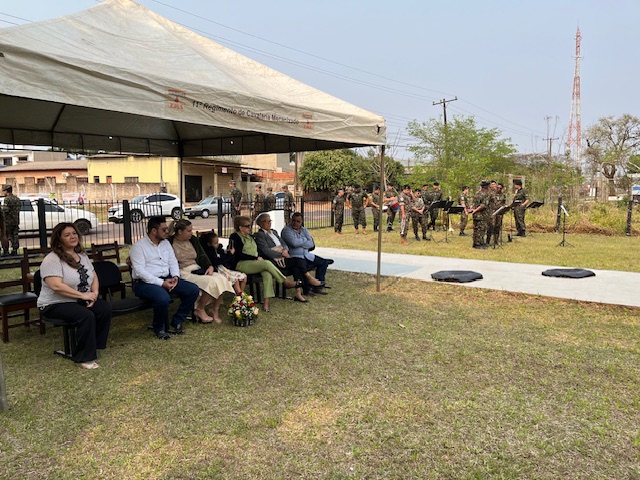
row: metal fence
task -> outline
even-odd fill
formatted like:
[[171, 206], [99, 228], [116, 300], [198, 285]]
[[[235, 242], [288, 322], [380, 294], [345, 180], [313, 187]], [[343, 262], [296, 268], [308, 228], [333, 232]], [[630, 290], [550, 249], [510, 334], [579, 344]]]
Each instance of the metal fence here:
[[[67, 204], [57, 204], [44, 199], [27, 203], [23, 202], [20, 227], [20, 246], [33, 248], [38, 247], [48, 247], [50, 233], [54, 226], [62, 222], [74, 223], [83, 235], [83, 243], [88, 246], [92, 243], [103, 244], [115, 241], [122, 245], [134, 243], [146, 234], [147, 219], [154, 215], [164, 215], [171, 221], [170, 211], [163, 211], [162, 205], [146, 207], [140, 216], [141, 208], [127, 200], [115, 203], [102, 201]], [[303, 214], [305, 227], [311, 229], [332, 227], [335, 222], [330, 201], [306, 200], [302, 197], [296, 197], [296, 210]], [[233, 218], [227, 212], [220, 215], [212, 213], [205, 218], [198, 216], [190, 217], [195, 230], [201, 231], [213, 229], [222, 237], [228, 237], [233, 231]], [[248, 201], [241, 204], [241, 214], [252, 217], [252, 202]], [[220, 199], [216, 211], [225, 212], [230, 211], [230, 204]], [[345, 209], [344, 224], [352, 224], [350, 211]]]

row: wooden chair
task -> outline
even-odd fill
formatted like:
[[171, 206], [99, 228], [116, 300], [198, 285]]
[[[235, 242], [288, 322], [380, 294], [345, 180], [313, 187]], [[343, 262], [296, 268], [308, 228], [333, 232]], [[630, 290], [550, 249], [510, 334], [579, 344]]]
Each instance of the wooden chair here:
[[118, 242], [114, 240], [114, 242], [102, 244], [91, 244], [90, 257], [94, 262], [107, 260], [114, 261], [121, 273], [129, 272], [129, 265], [125, 262], [121, 262], [120, 249]]
[[[43, 326], [46, 323], [56, 326], [62, 327], [63, 337], [63, 350], [54, 350], [54, 353], [68, 359], [72, 359], [76, 349], [76, 327], [59, 318], [48, 317], [40, 313], [40, 321]], [[35, 294], [39, 296], [42, 286], [42, 281], [40, 273], [40, 269], [34, 272], [34, 278], [33, 282]]]
[[[31, 319], [30, 314], [30, 309], [36, 308], [37, 295], [30, 291], [30, 285], [24, 273], [21, 257], [13, 257], [8, 260], [1, 261], [0, 269], [7, 270], [17, 270], [16, 274], [17, 278], [0, 282], [0, 314], [2, 318], [2, 336], [4, 344], [9, 341], [9, 329], [20, 326], [39, 325], [41, 334], [45, 332], [39, 319]], [[24, 317], [23, 322], [15, 324], [10, 324], [9, 319], [18, 316]]]

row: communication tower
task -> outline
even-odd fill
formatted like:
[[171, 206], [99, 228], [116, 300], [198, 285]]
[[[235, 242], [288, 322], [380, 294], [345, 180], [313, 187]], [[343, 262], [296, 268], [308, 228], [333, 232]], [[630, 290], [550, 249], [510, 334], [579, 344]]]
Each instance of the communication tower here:
[[571, 107], [569, 128], [566, 146], [569, 159], [572, 165], [578, 169], [582, 169], [581, 160], [581, 131], [580, 100], [580, 62], [581, 58], [580, 53], [581, 34], [578, 26], [576, 34], [576, 43], [575, 66]]

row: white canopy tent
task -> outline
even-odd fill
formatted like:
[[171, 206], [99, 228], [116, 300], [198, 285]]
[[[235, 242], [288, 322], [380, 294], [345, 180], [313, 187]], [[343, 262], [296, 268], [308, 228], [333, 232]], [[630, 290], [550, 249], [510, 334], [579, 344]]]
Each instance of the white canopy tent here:
[[15, 145], [47, 145], [72, 150], [154, 154], [168, 156], [235, 155], [303, 151], [384, 145], [386, 130], [384, 118], [342, 101], [247, 58], [160, 16], [130, 0], [107, 0], [87, 10], [64, 17], [0, 30], [0, 143]]

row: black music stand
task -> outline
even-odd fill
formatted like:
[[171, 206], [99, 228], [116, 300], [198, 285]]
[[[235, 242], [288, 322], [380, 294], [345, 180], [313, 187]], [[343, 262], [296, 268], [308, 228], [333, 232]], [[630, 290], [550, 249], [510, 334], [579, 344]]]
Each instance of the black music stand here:
[[568, 246], [573, 247], [575, 246], [566, 241], [565, 237], [566, 233], [566, 217], [570, 215], [569, 214], [563, 204], [560, 207], [563, 213], [562, 230], [562, 241], [556, 246], [563, 246], [561, 247]]
[[[431, 212], [436, 209], [443, 209], [446, 207], [448, 200], [442, 200], [440, 201], [432, 202], [428, 209], [429, 215], [430, 216], [431, 216]], [[435, 230], [435, 223], [434, 225], [434, 232]]]
[[[544, 202], [535, 201], [531, 201], [525, 208], [526, 209], [536, 209], [544, 205]], [[528, 236], [533, 237], [533, 236], [529, 231]]]
[[446, 199], [445, 204], [442, 208], [442, 224], [445, 231], [445, 238], [444, 242], [447, 243], [449, 242], [448, 237], [449, 223], [449, 219], [448, 214], [450, 209], [452, 208], [453, 202], [452, 200], [447, 200]]
[[456, 206], [450, 206], [447, 211], [447, 215], [454, 214], [460, 214], [464, 211], [465, 207], [464, 207], [460, 205]]

